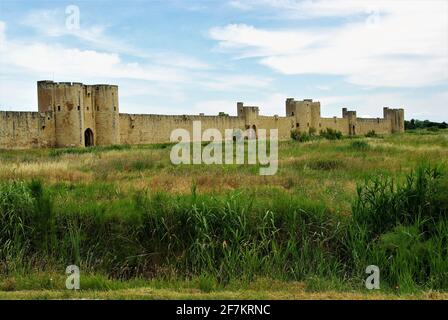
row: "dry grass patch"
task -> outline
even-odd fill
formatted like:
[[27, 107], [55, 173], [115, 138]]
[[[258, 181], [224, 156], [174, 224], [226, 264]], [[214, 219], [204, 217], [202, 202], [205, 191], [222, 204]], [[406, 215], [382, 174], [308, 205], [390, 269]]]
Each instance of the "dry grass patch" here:
[[414, 294], [398, 295], [383, 293], [368, 293], [338, 292], [332, 291], [312, 293], [307, 292], [300, 288], [295, 289], [275, 290], [227, 290], [210, 292], [206, 293], [194, 288], [178, 289], [160, 289], [148, 287], [114, 290], [108, 291], [79, 291], [75, 292], [67, 290], [40, 290], [8, 292], [0, 292], [0, 299], [109, 299], [129, 300], [140, 299], [179, 299], [226, 300], [238, 299], [247, 300], [249, 299], [262, 300], [404, 300], [448, 300], [448, 293], [428, 292], [420, 294]]
[[79, 171], [77, 169], [73, 164], [68, 161], [40, 161], [38, 162], [30, 162], [12, 163], [4, 162], [0, 163], [0, 179], [5, 180], [24, 179], [22, 180], [34, 179], [38, 178], [50, 182], [64, 181], [77, 182], [90, 182], [92, 177], [91, 174]]

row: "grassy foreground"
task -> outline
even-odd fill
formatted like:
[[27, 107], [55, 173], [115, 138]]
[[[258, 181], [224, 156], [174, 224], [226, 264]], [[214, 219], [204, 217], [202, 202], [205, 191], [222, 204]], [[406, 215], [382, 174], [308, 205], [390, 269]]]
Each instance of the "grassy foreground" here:
[[135, 279], [123, 281], [108, 279], [104, 276], [92, 275], [83, 276], [81, 283], [82, 289], [77, 291], [67, 290], [63, 285], [66, 279], [59, 274], [46, 272], [5, 278], [1, 281], [0, 299], [122, 299], [126, 300], [135, 299], [147, 300], [168, 299], [224, 299], [277, 300], [291, 300], [298, 299], [302, 300], [323, 299], [362, 300], [360, 299], [386, 300], [405, 299], [448, 300], [448, 293], [431, 290], [399, 294], [385, 290], [350, 290], [346, 288], [339, 288], [334, 287], [323, 290], [322, 288], [314, 287], [316, 279], [307, 282], [281, 281], [268, 278], [259, 278], [249, 282], [233, 281], [224, 286], [211, 287], [209, 282], [200, 277], [190, 280], [179, 280], [169, 281], [157, 279]]
[[19, 300], [72, 299], [135, 300], [166, 300], [170, 299], [183, 300], [293, 300], [448, 300], [448, 294], [436, 292], [426, 292], [415, 294], [401, 294], [403, 295], [391, 294], [325, 291], [321, 292], [309, 292], [301, 290], [294, 290], [288, 291], [284, 289], [276, 291], [271, 289], [262, 291], [249, 289], [233, 291], [227, 290], [204, 293], [197, 289], [183, 289], [179, 290], [165, 289], [156, 289], [149, 287], [134, 289], [123, 289], [104, 291], [87, 291], [71, 292], [67, 290], [40, 290], [30, 291], [0, 292], [0, 300]]
[[[330, 141], [322, 139], [301, 143], [293, 141], [280, 143], [278, 173], [273, 176], [260, 176], [257, 165], [172, 165], [169, 159], [170, 145], [100, 147], [83, 149], [0, 151], [0, 298], [98, 298], [273, 299], [341, 298], [358, 299], [421, 298], [446, 299], [448, 288], [448, 174], [446, 163], [448, 156], [448, 131], [412, 131], [402, 135]], [[81, 292], [65, 291], [65, 266], [76, 263], [81, 269]], [[372, 264], [379, 266], [381, 273], [381, 289], [371, 293], [364, 288], [365, 267]]]

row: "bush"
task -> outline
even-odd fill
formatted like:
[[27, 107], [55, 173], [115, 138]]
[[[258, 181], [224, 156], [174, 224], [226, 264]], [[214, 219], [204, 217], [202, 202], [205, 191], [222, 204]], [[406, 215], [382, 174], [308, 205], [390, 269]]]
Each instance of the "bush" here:
[[330, 128], [326, 128], [326, 130], [321, 130], [320, 132], [320, 136], [326, 139], [331, 140], [338, 140], [342, 138], [342, 134], [341, 132]]
[[301, 132], [297, 129], [295, 129], [291, 131], [291, 138], [294, 140], [301, 142], [307, 142], [312, 140], [313, 138], [314, 137], [309, 134], [304, 132]]
[[342, 162], [338, 160], [318, 160], [310, 163], [309, 162], [309, 166], [311, 169], [318, 170], [333, 170], [342, 167]]
[[377, 135], [375, 131], [376, 130], [371, 130], [364, 136], [372, 138], [377, 137]]
[[367, 141], [361, 140], [356, 140], [352, 142], [351, 141], [350, 148], [359, 151], [365, 151], [369, 149], [370, 147], [370, 146]]
[[420, 120], [411, 119], [410, 121], [405, 120], [405, 130], [423, 129], [432, 127], [436, 127], [440, 129], [444, 129], [448, 128], [448, 124], [445, 122], [440, 123], [434, 122], [427, 120], [422, 121]]
[[439, 127], [435, 126], [431, 126], [433, 127], [429, 127], [428, 126], [427, 131], [433, 132], [437, 132], [439, 131]]

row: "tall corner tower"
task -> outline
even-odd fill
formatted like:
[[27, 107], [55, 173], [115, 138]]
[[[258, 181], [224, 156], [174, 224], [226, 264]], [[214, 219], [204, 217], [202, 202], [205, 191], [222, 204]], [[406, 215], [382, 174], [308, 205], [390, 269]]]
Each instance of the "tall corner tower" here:
[[95, 145], [105, 145], [120, 144], [119, 118], [119, 110], [118, 87], [119, 86], [113, 85], [98, 84], [92, 86], [93, 102], [93, 108], [95, 123]]
[[38, 107], [38, 111], [41, 113], [52, 111], [54, 111], [54, 87], [55, 83], [53, 81], [47, 80], [37, 81], [37, 85]]
[[401, 133], [405, 131], [404, 124], [404, 110], [403, 108], [397, 109], [391, 109], [387, 107], [383, 107], [383, 114], [385, 119], [387, 119], [391, 121], [391, 129], [392, 133]]
[[44, 81], [39, 81], [37, 85], [38, 89], [38, 108], [39, 112], [53, 112], [54, 116], [55, 138], [55, 145], [59, 147], [74, 147], [83, 146], [83, 117], [82, 113], [83, 99], [83, 85], [79, 83], [62, 82], [58, 83], [46, 80]]

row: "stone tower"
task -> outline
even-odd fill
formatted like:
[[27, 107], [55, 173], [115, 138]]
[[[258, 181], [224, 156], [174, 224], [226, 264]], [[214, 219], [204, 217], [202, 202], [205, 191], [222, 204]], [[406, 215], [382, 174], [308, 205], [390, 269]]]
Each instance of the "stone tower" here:
[[315, 102], [311, 99], [306, 99], [301, 101], [297, 101], [292, 98], [288, 98], [286, 101], [286, 115], [295, 118], [295, 126], [299, 131], [304, 132], [309, 132], [312, 127], [317, 131], [320, 127], [321, 109], [320, 102]]
[[58, 83], [51, 81], [46, 80], [38, 82], [38, 103], [39, 113], [52, 111], [54, 115], [55, 145], [59, 147], [74, 147], [98, 145], [116, 144], [120, 143], [119, 128], [118, 87], [111, 85], [96, 85], [90, 86], [79, 83], [62, 82]]
[[255, 106], [244, 106], [243, 102], [238, 102], [237, 105], [237, 113], [238, 117], [242, 117], [245, 118], [246, 129], [247, 128], [258, 125], [257, 124], [257, 120], [259, 115], [259, 107]]
[[120, 140], [119, 131], [119, 115], [118, 92], [118, 86], [114, 85], [93, 85], [92, 88], [94, 100], [93, 99], [94, 104], [95, 130], [96, 137], [95, 144], [100, 145], [104, 145], [119, 144]]
[[405, 131], [404, 124], [404, 109], [400, 108], [401, 109], [391, 109], [387, 107], [383, 107], [383, 113], [384, 119], [386, 119], [391, 121], [391, 128], [392, 133], [401, 133]]
[[348, 119], [349, 133], [349, 135], [356, 135], [357, 133], [357, 125], [358, 127], [357, 119], [357, 115], [356, 111], [350, 111], [346, 108], [343, 108], [342, 110], [342, 114], [343, 118]]
[[55, 142], [57, 147], [83, 146], [83, 116], [81, 110], [83, 103], [83, 94], [82, 96], [83, 85], [79, 83], [62, 82], [58, 83], [50, 81], [38, 81], [38, 106], [39, 112], [44, 112], [53, 111], [54, 117]]

